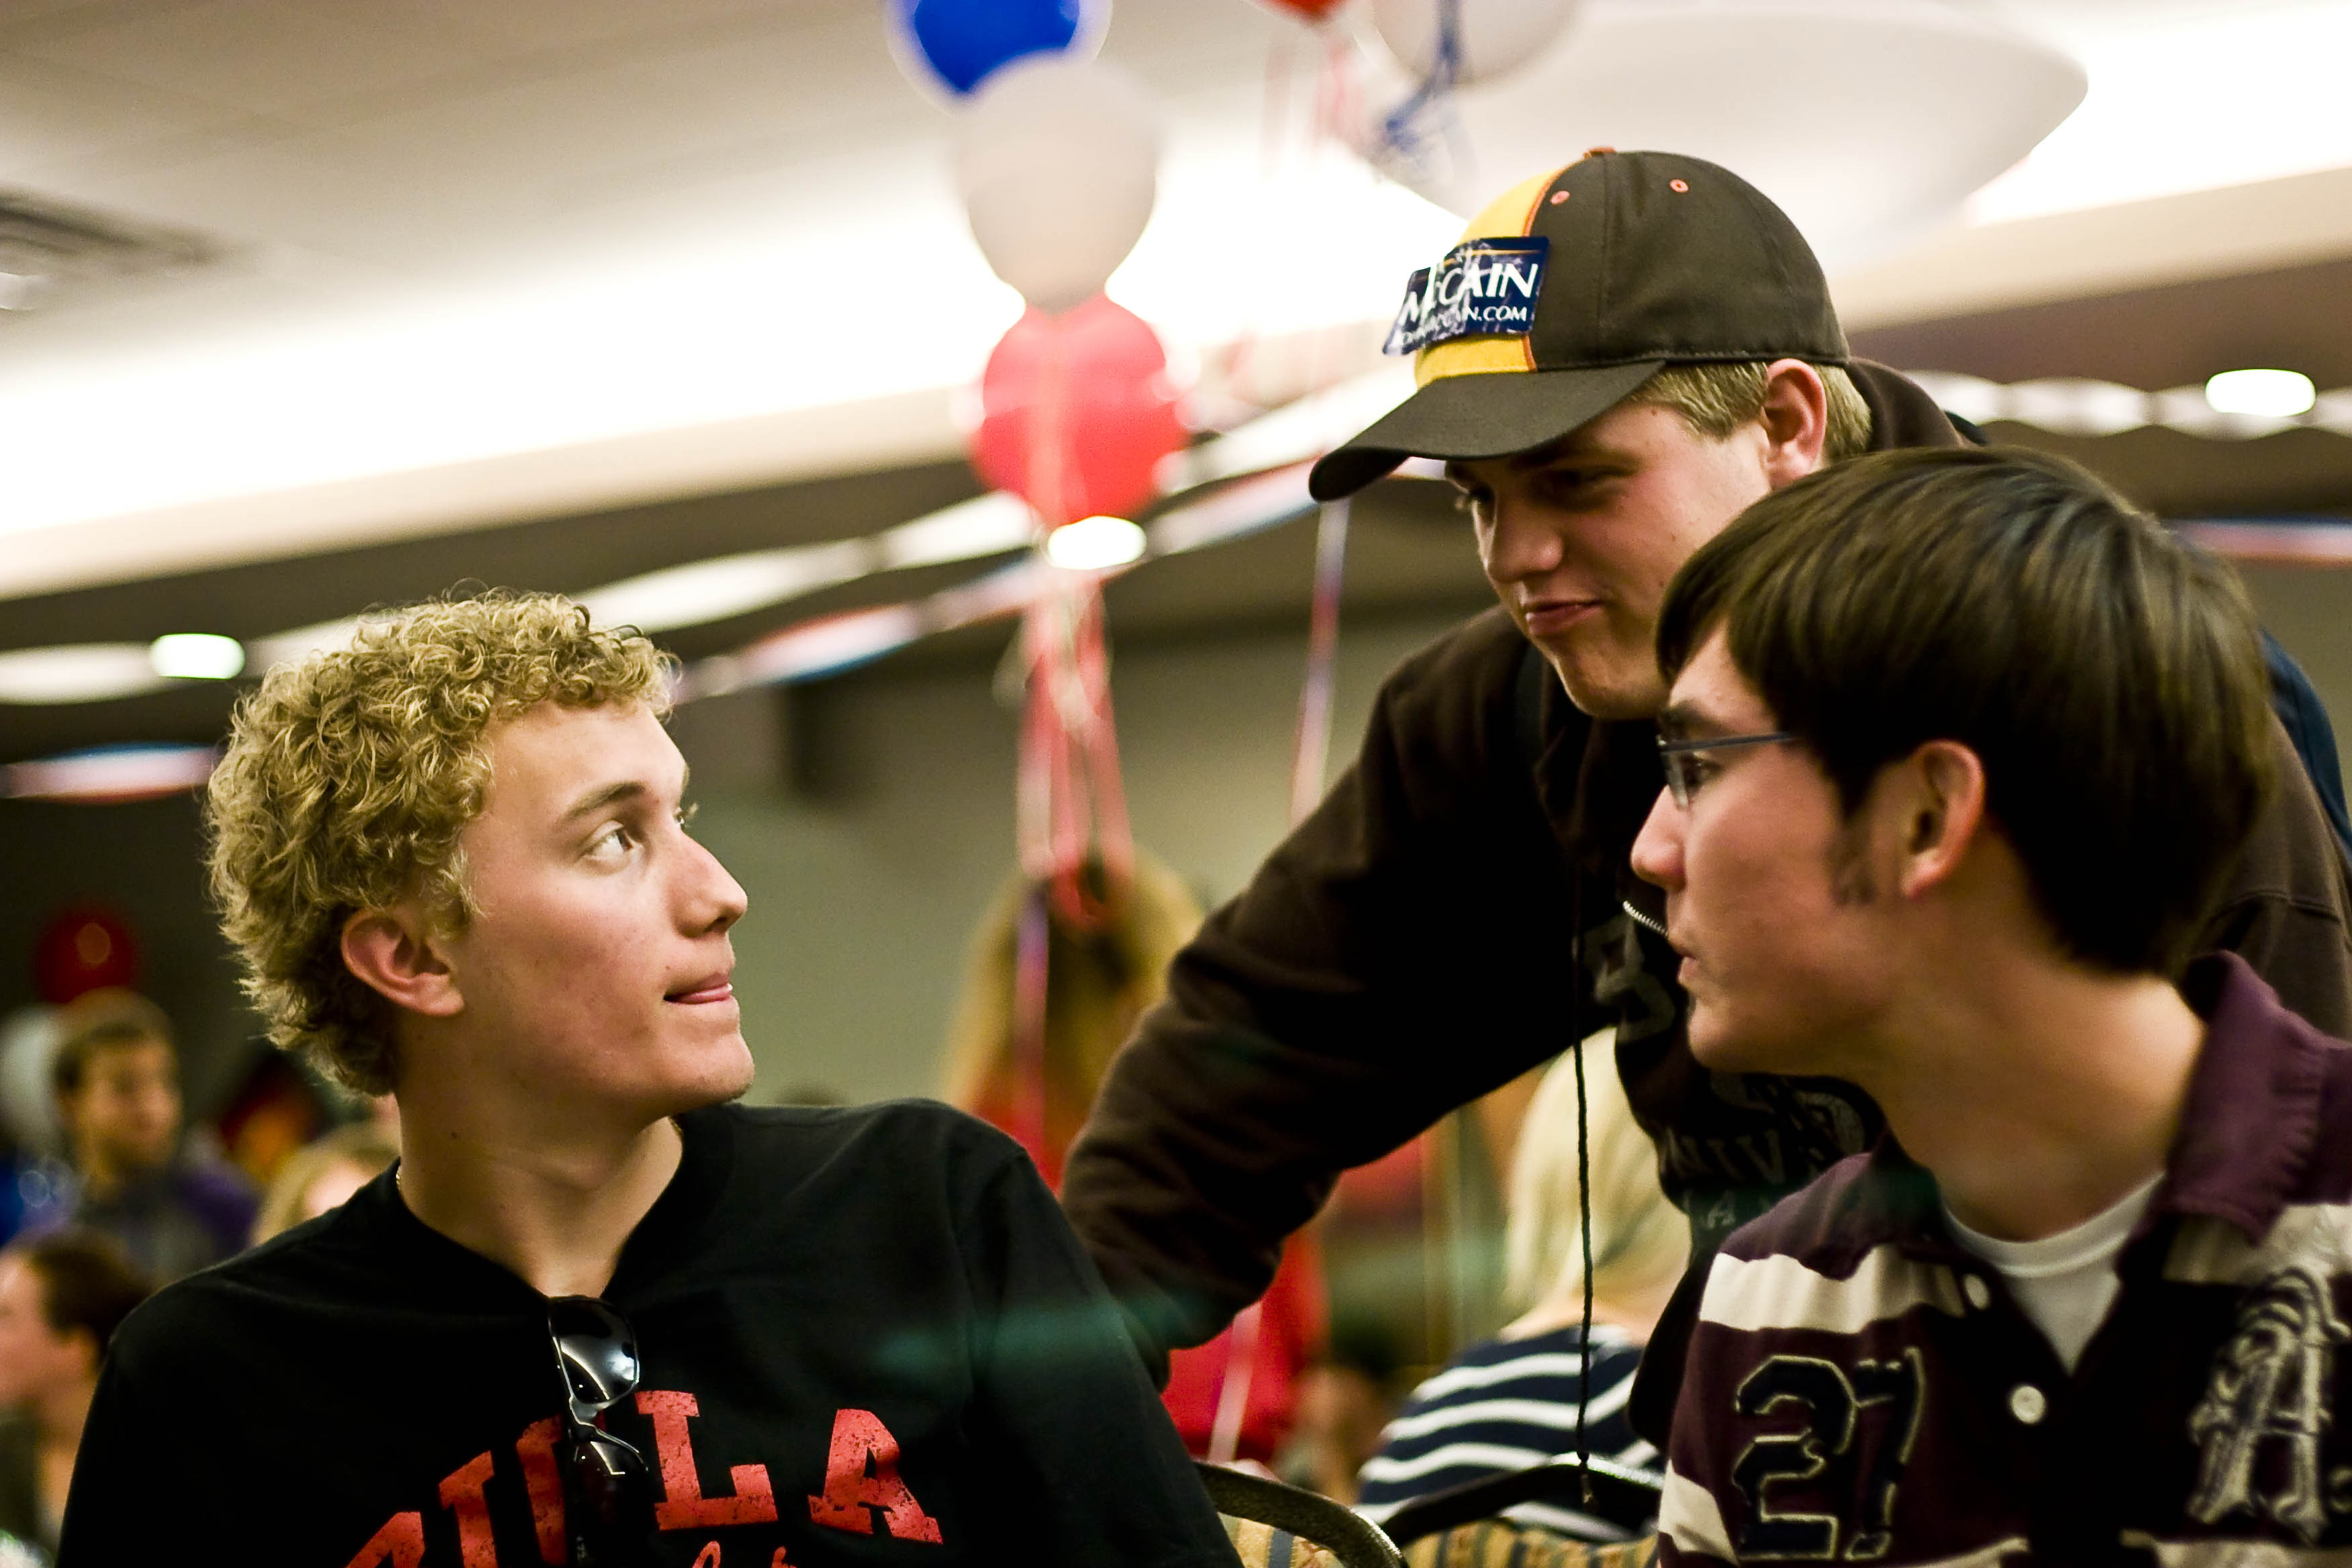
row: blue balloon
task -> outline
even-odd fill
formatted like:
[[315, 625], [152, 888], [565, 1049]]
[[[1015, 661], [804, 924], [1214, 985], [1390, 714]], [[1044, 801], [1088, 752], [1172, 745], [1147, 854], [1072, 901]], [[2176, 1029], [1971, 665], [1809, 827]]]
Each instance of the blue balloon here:
[[1080, 36], [1083, 26], [1098, 5], [1087, 0], [889, 0], [897, 22], [938, 77], [958, 95], [968, 95], [992, 71], [1014, 59], [1034, 54], [1066, 50]]

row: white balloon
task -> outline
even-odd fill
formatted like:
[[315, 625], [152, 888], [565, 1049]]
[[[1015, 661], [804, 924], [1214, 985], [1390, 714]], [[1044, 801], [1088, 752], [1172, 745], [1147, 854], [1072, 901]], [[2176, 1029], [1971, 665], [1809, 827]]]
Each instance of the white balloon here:
[[[1578, 9], [1579, 0], [1453, 0], [1456, 16], [1456, 57], [1453, 81], [1461, 85], [1505, 75], [1534, 58], [1566, 26]], [[1371, 22], [1390, 53], [1417, 78], [1426, 78], [1435, 63], [1441, 27], [1440, 8], [1447, 0], [1371, 0]]]
[[961, 121], [956, 154], [957, 181], [974, 238], [993, 271], [1039, 310], [1064, 311], [1094, 296], [1132, 249], [1150, 219], [1155, 199], [1160, 129], [1145, 88], [1126, 71], [1102, 61], [1041, 55], [1003, 67], [980, 85]]

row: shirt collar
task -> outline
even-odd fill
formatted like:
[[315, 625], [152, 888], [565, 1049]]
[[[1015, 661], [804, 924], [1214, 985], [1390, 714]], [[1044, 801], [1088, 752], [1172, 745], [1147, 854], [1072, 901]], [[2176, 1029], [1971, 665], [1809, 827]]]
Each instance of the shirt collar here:
[[2168, 1176], [2150, 1210], [2209, 1215], [2229, 1221], [2256, 1241], [2268, 1232], [2296, 1187], [2317, 1142], [2327, 1057], [2336, 1045], [2285, 1007], [2267, 984], [2236, 953], [2224, 952], [2196, 960], [2182, 981], [2182, 994], [2207, 1023], [2206, 1037], [2192, 1073], [2181, 1125], [2168, 1160]]

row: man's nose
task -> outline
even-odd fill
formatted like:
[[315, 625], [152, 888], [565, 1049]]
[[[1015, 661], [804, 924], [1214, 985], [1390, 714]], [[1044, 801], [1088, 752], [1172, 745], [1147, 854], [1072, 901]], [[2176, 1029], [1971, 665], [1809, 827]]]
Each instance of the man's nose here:
[[1671, 890], [1678, 890], [1684, 883], [1683, 841], [1684, 814], [1674, 801], [1670, 792], [1662, 787], [1634, 844], [1631, 858], [1634, 872], [1645, 880]]
[[1543, 575], [1559, 566], [1564, 553], [1558, 532], [1548, 525], [1526, 498], [1499, 492], [1492, 502], [1487, 528], [1482, 542], [1485, 571], [1495, 582], [1514, 581]]
[[684, 893], [687, 929], [697, 932], [725, 931], [740, 920], [748, 909], [748, 894], [710, 851], [696, 839], [681, 837], [690, 859]]

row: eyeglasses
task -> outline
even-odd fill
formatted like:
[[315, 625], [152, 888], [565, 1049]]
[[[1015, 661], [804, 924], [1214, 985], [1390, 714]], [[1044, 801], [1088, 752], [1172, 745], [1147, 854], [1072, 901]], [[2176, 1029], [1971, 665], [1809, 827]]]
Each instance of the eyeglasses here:
[[548, 1300], [547, 1324], [567, 1401], [564, 1434], [556, 1454], [564, 1486], [570, 1568], [640, 1568], [650, 1561], [646, 1544], [651, 1501], [648, 1467], [638, 1448], [595, 1425], [602, 1413], [636, 1390], [641, 1373], [633, 1328], [620, 1313], [593, 1296], [564, 1296]]
[[1700, 753], [1736, 748], [1791, 742], [1799, 738], [1790, 732], [1775, 731], [1725, 737], [1706, 737], [1670, 741], [1661, 736], [1657, 745], [1667, 788], [1677, 807], [1687, 812], [1693, 795], [1703, 779], [1697, 771], [1696, 758]]

